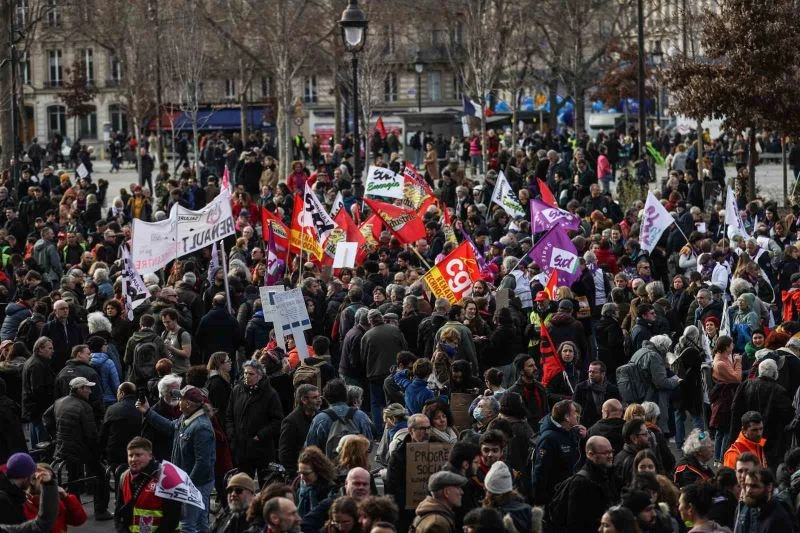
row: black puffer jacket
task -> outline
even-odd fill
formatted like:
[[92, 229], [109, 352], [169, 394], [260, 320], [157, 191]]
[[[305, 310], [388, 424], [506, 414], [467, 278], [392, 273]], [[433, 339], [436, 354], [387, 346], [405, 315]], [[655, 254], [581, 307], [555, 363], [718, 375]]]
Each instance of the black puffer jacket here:
[[618, 321], [612, 317], [603, 316], [597, 323], [596, 330], [596, 337], [598, 348], [598, 358], [607, 365], [607, 375], [612, 376], [616, 376], [616, 369], [627, 361], [624, 351], [624, 336], [622, 330]]
[[127, 462], [126, 446], [132, 439], [141, 434], [142, 422], [142, 416], [135, 406], [137, 399], [136, 395], [131, 394], [124, 397], [107, 409], [100, 434], [100, 444], [110, 464], [115, 465], [123, 464]]
[[235, 463], [239, 465], [246, 465], [264, 466], [276, 460], [275, 437], [279, 435], [283, 414], [281, 402], [277, 393], [265, 377], [254, 387], [249, 387], [241, 383], [235, 386], [231, 394], [226, 417], [226, 430], [231, 440], [231, 447]]
[[56, 437], [55, 458], [64, 459], [87, 462], [97, 453], [98, 432], [93, 409], [89, 403], [73, 391], [67, 396], [56, 401], [52, 407], [47, 409], [43, 417], [44, 424], [48, 432]]
[[46, 409], [53, 404], [54, 396], [54, 374], [50, 361], [35, 354], [25, 362], [22, 374], [22, 419], [27, 422], [39, 420]]

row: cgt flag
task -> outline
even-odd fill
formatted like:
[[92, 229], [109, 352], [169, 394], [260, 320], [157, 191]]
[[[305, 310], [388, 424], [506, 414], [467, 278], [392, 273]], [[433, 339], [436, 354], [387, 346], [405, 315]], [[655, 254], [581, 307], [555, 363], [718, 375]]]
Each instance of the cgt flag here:
[[557, 207], [552, 207], [546, 203], [535, 199], [530, 199], [531, 223], [532, 233], [534, 233], [546, 231], [557, 225], [567, 231], [577, 231], [581, 222], [578, 216]]
[[363, 200], [369, 206], [373, 213], [378, 215], [395, 237], [403, 244], [414, 243], [418, 240], [426, 237], [425, 225], [422, 219], [417, 213], [406, 210], [404, 208], [383, 202], [372, 200], [365, 197]]
[[559, 278], [563, 285], [570, 286], [580, 277], [579, 266], [579, 260], [575, 246], [561, 227], [555, 226], [542, 237], [527, 254], [529, 258], [539, 266], [543, 272], [549, 275], [553, 269], [557, 269]]
[[665, 230], [675, 221], [669, 213], [653, 194], [649, 191], [644, 209], [640, 233], [640, 243], [641, 249], [646, 250], [649, 254], [654, 249]]
[[289, 229], [277, 215], [268, 211], [263, 205], [260, 210], [262, 226], [262, 234], [266, 239], [271, 229], [276, 249], [285, 252], [289, 246]]
[[472, 248], [466, 240], [432, 268], [422, 277], [436, 298], [445, 298], [453, 304], [457, 303], [471, 294], [473, 282], [481, 278], [481, 271]]

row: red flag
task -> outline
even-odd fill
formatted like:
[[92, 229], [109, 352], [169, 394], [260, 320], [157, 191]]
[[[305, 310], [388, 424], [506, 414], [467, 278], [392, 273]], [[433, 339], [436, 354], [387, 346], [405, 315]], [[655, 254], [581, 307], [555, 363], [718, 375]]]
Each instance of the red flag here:
[[230, 176], [227, 164], [225, 164], [222, 179], [222, 190], [226, 189], [230, 191]]
[[442, 210], [443, 214], [440, 224], [442, 229], [443, 234], [445, 237], [445, 242], [450, 242], [457, 245], [458, 241], [456, 236], [454, 232], [454, 228], [451, 219], [447, 206], [443, 204], [439, 204], [439, 208]]
[[416, 212], [408, 211], [392, 204], [364, 198], [364, 202], [368, 205], [373, 212], [378, 215], [401, 244], [414, 243], [420, 239], [426, 238], [425, 226], [421, 216]]
[[383, 222], [377, 214], [373, 213], [357, 227], [363, 238], [363, 245], [359, 245], [359, 251], [357, 257], [357, 262], [361, 262], [366, 259], [366, 256], [377, 248], [380, 236], [383, 226]]
[[322, 264], [327, 265], [332, 265], [336, 250], [338, 242], [354, 242], [358, 243], [359, 254], [356, 259], [358, 263], [362, 248], [365, 243], [365, 239], [361, 232], [345, 209], [340, 209], [334, 218], [337, 226], [331, 233], [324, 244], [325, 256], [323, 257]]
[[447, 298], [453, 305], [471, 294], [473, 283], [481, 278], [480, 268], [470, 243], [465, 241], [446, 256], [422, 277], [434, 295], [438, 298]]
[[555, 294], [558, 282], [558, 270], [554, 268], [548, 278], [547, 283], [544, 290], [548, 295], [550, 300], [555, 300]]
[[554, 207], [558, 207], [557, 202], [552, 192], [549, 188], [545, 182], [538, 178], [537, 179], [539, 186], [542, 201]]
[[262, 234], [265, 238], [265, 241], [269, 233], [269, 229], [271, 226], [275, 245], [278, 250], [285, 251], [288, 249], [289, 243], [289, 229], [277, 215], [269, 211], [264, 207], [262, 206], [260, 211], [262, 228]]
[[301, 249], [311, 254], [319, 261], [323, 255], [323, 248], [318, 242], [314, 231], [312, 227], [303, 225], [302, 221], [304, 210], [304, 200], [301, 194], [295, 195], [292, 222], [289, 243], [291, 252], [300, 255]]
[[376, 129], [382, 138], [385, 138], [387, 135], [386, 129], [383, 122], [382, 117], [378, 117], [376, 124]]
[[540, 343], [540, 355], [542, 363], [542, 384], [546, 386], [554, 377], [564, 371], [564, 367], [557, 353], [545, 324], [543, 322], [541, 326]]

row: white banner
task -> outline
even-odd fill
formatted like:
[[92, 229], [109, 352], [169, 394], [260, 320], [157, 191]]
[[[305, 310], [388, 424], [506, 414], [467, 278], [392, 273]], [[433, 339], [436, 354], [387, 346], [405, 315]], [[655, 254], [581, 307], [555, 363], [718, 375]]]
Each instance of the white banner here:
[[492, 202], [500, 206], [513, 218], [524, 217], [525, 212], [516, 195], [513, 191], [503, 172], [499, 171], [495, 187], [492, 196]]
[[324, 207], [306, 182], [304, 196], [304, 206], [302, 216], [300, 220], [301, 227], [312, 227], [320, 244], [324, 243], [337, 224], [326, 211]]
[[336, 215], [340, 209], [344, 207], [342, 193], [338, 191], [331, 208], [330, 213], [331, 218], [335, 218]]
[[649, 253], [653, 250], [664, 232], [674, 221], [673, 217], [669, 213], [653, 194], [649, 191], [644, 209], [640, 232], [640, 244], [641, 248]]
[[210, 204], [198, 211], [193, 211], [175, 204], [171, 210], [169, 218], [161, 222], [149, 223], [134, 219], [132, 228], [131, 255], [136, 269], [143, 274], [155, 272], [173, 260], [208, 246], [236, 232], [232, 214], [229, 194], [221, 193]]
[[370, 166], [368, 170], [364, 194], [374, 196], [380, 196], [398, 199], [404, 199], [404, 186], [405, 181], [403, 176], [395, 173], [391, 169], [380, 167]]
[[727, 237], [731, 239], [738, 234], [742, 236], [745, 240], [751, 237], [747, 232], [743, 222], [739, 214], [739, 210], [737, 206], [734, 192], [731, 187], [727, 187], [725, 210], [725, 223], [727, 227]]
[[155, 495], [159, 497], [168, 499], [191, 505], [203, 510], [205, 510], [205, 505], [203, 501], [202, 495], [193, 483], [187, 473], [175, 465], [168, 461], [164, 460], [161, 464], [161, 473], [155, 488]]
[[122, 250], [123, 271], [121, 279], [122, 289], [122, 293], [125, 298], [126, 315], [129, 320], [133, 320], [134, 316], [134, 309], [146, 301], [149, 294], [141, 276], [134, 265], [127, 247], [123, 245]]

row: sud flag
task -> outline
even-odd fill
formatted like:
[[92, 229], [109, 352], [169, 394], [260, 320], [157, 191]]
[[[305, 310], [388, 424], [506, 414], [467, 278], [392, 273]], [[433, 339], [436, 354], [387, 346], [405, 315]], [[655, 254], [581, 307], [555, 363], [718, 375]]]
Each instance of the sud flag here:
[[570, 286], [580, 277], [578, 253], [574, 245], [562, 228], [558, 226], [554, 226], [534, 245], [527, 255], [532, 261], [539, 265], [542, 271], [549, 276], [553, 269], [557, 269], [559, 278], [564, 286]]
[[414, 243], [418, 240], [426, 237], [425, 225], [421, 217], [416, 213], [395, 205], [366, 198], [362, 199], [369, 206], [373, 213], [378, 215], [395, 237], [399, 240], [401, 244]]
[[318, 260], [322, 259], [323, 251], [322, 247], [318, 242], [313, 229], [303, 224], [305, 218], [304, 213], [304, 201], [302, 196], [298, 194], [294, 199], [294, 206], [289, 244], [290, 252], [300, 255], [302, 251], [310, 253]]
[[647, 200], [645, 204], [639, 239], [641, 249], [645, 250], [649, 253], [654, 249], [665, 230], [674, 222], [673, 218], [660, 202], [655, 197], [652, 192], [648, 192]]
[[560, 374], [565, 370], [562, 362], [556, 351], [555, 347], [544, 322], [541, 326], [539, 350], [540, 350], [540, 359], [542, 362], [542, 378], [541, 383], [545, 386], [556, 376]]
[[532, 232], [535, 233], [546, 231], [557, 225], [568, 231], [576, 231], [580, 226], [581, 220], [578, 216], [557, 207], [551, 207], [548, 203], [534, 199], [530, 199], [531, 224]]
[[542, 181], [540, 178], [537, 178], [539, 188], [542, 202], [543, 202], [555, 208], [559, 207], [558, 206], [556, 199], [552, 192], [549, 188], [546, 182]]
[[454, 305], [472, 293], [472, 287], [474, 282], [481, 278], [481, 272], [474, 253], [469, 243], [465, 241], [433, 267], [422, 277], [436, 298], [446, 298]]
[[278, 251], [286, 251], [289, 247], [289, 229], [277, 215], [269, 211], [263, 205], [260, 209], [262, 228], [262, 234], [266, 239], [271, 229], [275, 246]]

